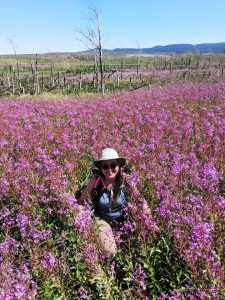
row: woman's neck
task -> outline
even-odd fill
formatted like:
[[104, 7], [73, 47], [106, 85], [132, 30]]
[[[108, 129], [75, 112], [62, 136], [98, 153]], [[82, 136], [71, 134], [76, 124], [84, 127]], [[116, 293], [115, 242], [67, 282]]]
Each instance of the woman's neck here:
[[104, 184], [106, 188], [110, 188], [114, 186], [115, 182], [115, 179], [109, 179], [105, 178], [103, 179], [104, 183]]

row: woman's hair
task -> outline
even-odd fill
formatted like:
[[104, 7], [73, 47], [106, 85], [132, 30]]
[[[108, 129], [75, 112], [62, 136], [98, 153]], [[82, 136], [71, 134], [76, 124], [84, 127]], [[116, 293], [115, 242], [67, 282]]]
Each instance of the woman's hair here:
[[119, 170], [115, 178], [115, 180], [114, 195], [113, 200], [117, 200], [117, 199], [119, 196], [120, 195], [121, 187], [123, 183], [123, 176], [121, 171], [121, 167], [119, 167]]

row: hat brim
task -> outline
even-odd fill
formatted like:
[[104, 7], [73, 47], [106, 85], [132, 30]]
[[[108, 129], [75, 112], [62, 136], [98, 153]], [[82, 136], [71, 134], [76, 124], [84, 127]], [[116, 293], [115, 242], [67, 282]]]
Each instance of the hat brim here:
[[[126, 164], [126, 159], [121, 157], [119, 158], [115, 158], [115, 160], [117, 160], [121, 168], [122, 167]], [[95, 162], [94, 160], [94, 164], [99, 170], [101, 167], [101, 165], [103, 161], [108, 161], [106, 160], [96, 160]], [[107, 159], [109, 160], [113, 160], [113, 158], [111, 159]]]

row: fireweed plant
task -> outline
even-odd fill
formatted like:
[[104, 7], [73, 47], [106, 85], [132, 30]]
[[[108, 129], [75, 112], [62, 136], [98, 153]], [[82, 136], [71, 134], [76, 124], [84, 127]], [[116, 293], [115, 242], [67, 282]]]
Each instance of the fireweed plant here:
[[[224, 282], [225, 182], [224, 178], [225, 146], [225, 78], [195, 83], [185, 82], [168, 85], [163, 88], [155, 87], [148, 91], [139, 91], [89, 99], [66, 98], [60, 101], [52, 99], [24, 100], [1, 99], [0, 104], [0, 299], [185, 299], [221, 299], [224, 295]], [[130, 180], [147, 200], [152, 210], [153, 219], [146, 215], [137, 199], [130, 200], [127, 210], [128, 219], [115, 234], [119, 246], [117, 254], [113, 262], [102, 253], [95, 238], [90, 205], [80, 206], [73, 194], [85, 183], [90, 174], [93, 158], [106, 146], [113, 146], [124, 156], [128, 158], [133, 170]], [[93, 275], [100, 265], [103, 271], [102, 279], [95, 280]]]

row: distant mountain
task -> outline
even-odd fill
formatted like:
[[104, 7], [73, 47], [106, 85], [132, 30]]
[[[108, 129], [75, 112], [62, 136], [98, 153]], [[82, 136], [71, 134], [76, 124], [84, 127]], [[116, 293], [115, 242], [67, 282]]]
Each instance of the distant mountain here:
[[106, 49], [105, 48], [104, 52], [109, 52], [125, 54], [134, 54], [138, 51], [142, 54], [158, 54], [162, 53], [166, 54], [171, 53], [183, 53], [190, 52], [211, 53], [225, 53], [225, 42], [221, 43], [212, 43], [194, 44], [196, 45], [190, 44], [174, 44], [162, 46], [155, 46], [151, 48], [139, 48], [141, 49], [133, 48], [118, 48], [110, 50]]

